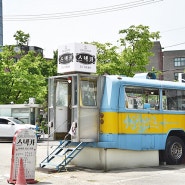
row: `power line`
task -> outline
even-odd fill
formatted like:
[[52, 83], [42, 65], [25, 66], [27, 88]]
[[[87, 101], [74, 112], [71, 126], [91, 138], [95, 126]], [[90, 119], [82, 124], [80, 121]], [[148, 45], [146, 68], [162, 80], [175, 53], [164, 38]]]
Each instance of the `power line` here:
[[185, 27], [178, 27], [180, 28], [175, 28], [163, 31], [160, 33], [164, 33], [178, 30], [185, 29]]
[[72, 18], [76, 17], [89, 16], [91, 15], [102, 14], [117, 11], [119, 11], [132, 8], [143, 6], [151, 4], [156, 3], [163, 1], [164, 0], [139, 0], [131, 2], [122, 4], [121, 4], [110, 6], [91, 9], [75, 11], [66, 12], [62, 13], [42, 14], [32, 15], [14, 15], [4, 16], [4, 21], [35, 21], [46, 20], [57, 19]]
[[106, 7], [102, 7], [98, 8], [90, 9], [83, 10], [73, 11], [61, 13], [57, 13], [45, 14], [29, 15], [10, 15], [11, 18], [11, 16], [16, 17], [20, 17], [25, 16], [29, 17], [33, 17], [37, 16], [35, 17], [45, 16], [60, 15], [66, 14], [81, 13], [85, 12], [86, 13], [90, 11], [94, 11], [106, 9], [111, 8], [117, 8], [124, 5], [128, 5], [130, 4], [132, 5], [133, 3], [137, 3], [141, 1], [144, 1], [142, 0], [138, 0], [140, 1], [136, 1], [123, 4], [114, 5]]
[[176, 46], [185, 44], [185, 42], [181, 42], [183, 43], [179, 43], [172, 45], [164, 47], [164, 49], [167, 48]]
[[[185, 29], [185, 27], [180, 27], [178, 28], [174, 28], [163, 31], [160, 33], [172, 32], [170, 31], [175, 31], [183, 29]], [[185, 42], [180, 42], [182, 43], [179, 43], [171, 45], [164, 47], [163, 48], [163, 49], [176, 46], [183, 45], [185, 44]]]

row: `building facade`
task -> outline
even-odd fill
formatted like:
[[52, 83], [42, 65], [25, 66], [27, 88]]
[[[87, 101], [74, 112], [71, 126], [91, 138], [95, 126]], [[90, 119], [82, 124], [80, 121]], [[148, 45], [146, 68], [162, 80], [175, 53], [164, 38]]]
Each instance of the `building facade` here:
[[[152, 49], [153, 56], [151, 57], [150, 58], [150, 62], [146, 67], [148, 71], [151, 71], [153, 67], [158, 71], [163, 71], [163, 54], [161, 45], [159, 41], [155, 42], [154, 41], [154, 45]], [[158, 75], [158, 79], [163, 80], [163, 74], [159, 74], [161, 75]]]
[[178, 79], [178, 74], [180, 73], [184, 73], [185, 67], [185, 50], [177, 50], [163, 51], [161, 45], [159, 41], [155, 42], [154, 41], [154, 46], [152, 50], [152, 51], [154, 54], [155, 55], [150, 58], [150, 63], [146, 67], [148, 71], [152, 71], [151, 70], [153, 66], [157, 71], [161, 71], [162, 72], [161, 75], [158, 75], [158, 79], [162, 80], [171, 81], [177, 81]]
[[167, 80], [174, 81], [178, 80], [178, 73], [184, 73], [185, 65], [185, 50], [175, 50], [171, 51], [164, 51], [163, 54], [163, 72], [164, 80]]

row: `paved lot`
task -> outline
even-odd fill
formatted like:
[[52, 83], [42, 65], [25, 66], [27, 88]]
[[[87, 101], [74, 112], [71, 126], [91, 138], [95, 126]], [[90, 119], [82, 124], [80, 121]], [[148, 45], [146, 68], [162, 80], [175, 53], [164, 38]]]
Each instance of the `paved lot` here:
[[[157, 184], [164, 185], [185, 185], [185, 165], [175, 166], [163, 166], [146, 168], [128, 169], [121, 170], [117, 171], [112, 171], [106, 172], [99, 170], [94, 170], [88, 169], [78, 168], [71, 166], [67, 168], [67, 171], [60, 172], [56, 172], [52, 170], [41, 170], [38, 168], [40, 163], [46, 156], [48, 150], [52, 150], [52, 148], [48, 147], [47, 142], [43, 141], [38, 143], [37, 148], [36, 164], [35, 179], [38, 180], [38, 185], [123, 185], [159, 185]], [[1, 152], [0, 153], [0, 185], [8, 185], [7, 181], [10, 177], [11, 156], [12, 148], [12, 143], [0, 143]], [[51, 142], [51, 145], [54, 146], [58, 144], [58, 142]]]

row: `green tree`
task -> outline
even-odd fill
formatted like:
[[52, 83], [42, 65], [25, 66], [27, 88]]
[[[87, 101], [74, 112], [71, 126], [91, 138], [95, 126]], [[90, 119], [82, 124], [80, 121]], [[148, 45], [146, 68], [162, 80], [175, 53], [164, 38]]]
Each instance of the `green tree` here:
[[30, 36], [31, 35], [27, 34], [20, 30], [19, 30], [12, 36], [14, 37], [16, 41], [18, 46], [27, 45], [28, 45], [29, 40]]
[[20, 55], [25, 55], [28, 51], [27, 52], [28, 44], [30, 36], [31, 35], [27, 34], [20, 30], [19, 30], [12, 36], [15, 38], [16, 42], [16, 46], [15, 48], [18, 53], [20, 53]]
[[0, 61], [1, 59], [0, 66], [0, 87], [1, 91], [0, 96], [0, 103], [9, 103], [13, 100], [11, 98], [9, 99], [11, 92], [10, 86], [14, 85], [12, 84], [12, 78], [12, 72], [11, 72], [14, 65], [15, 61], [14, 57], [11, 57], [15, 55], [15, 53], [13, 49], [13, 46], [6, 46], [4, 47], [3, 47], [1, 52], [0, 53]]
[[120, 55], [120, 60], [123, 61], [125, 68], [124, 74], [128, 76], [132, 76], [137, 72], [142, 72], [146, 71], [146, 66], [149, 62], [149, 56], [150, 58], [153, 54], [151, 50], [153, 46], [153, 41], [158, 39], [160, 38], [159, 33], [160, 32], [150, 32], [148, 26], [144, 26], [142, 25], [136, 26], [132, 25], [127, 29], [120, 30], [119, 32], [123, 37], [120, 38], [119, 42], [123, 50]]
[[117, 68], [116, 64], [117, 64], [119, 60], [118, 59], [118, 54], [116, 50], [118, 49], [117, 47], [112, 45], [111, 43], [107, 43], [103, 44], [96, 42], [94, 42], [90, 43], [97, 46], [97, 73], [100, 74], [104, 74], [106, 73], [111, 74], [115, 74], [117, 72]]
[[43, 58], [43, 56], [33, 51], [26, 50], [26, 53], [24, 47], [28, 45], [29, 38], [29, 34], [25, 34], [23, 31], [19, 30], [13, 35], [16, 41], [16, 45], [2, 47], [2, 51], [0, 53], [0, 87], [1, 91], [0, 96], [0, 104], [9, 104], [10, 102], [19, 103], [23, 103], [29, 100], [30, 96], [36, 98], [36, 103], [47, 105], [47, 92], [48, 82], [47, 78], [50, 76], [53, 76], [57, 74], [56, 55], [58, 53], [55, 53], [55, 59], [50, 60]]
[[18, 54], [14, 51], [15, 46], [5, 46], [0, 54], [0, 60], [1, 58], [0, 67], [0, 87], [1, 91], [0, 98], [0, 103], [3, 104], [7, 104], [13, 101], [15, 103], [23, 103], [26, 101], [28, 101], [29, 97], [35, 97], [37, 101], [37, 103], [41, 103], [45, 100], [45, 96], [47, 92], [47, 89], [45, 77], [43, 76], [39, 67], [41, 62], [40, 57], [41, 56], [35, 56], [35, 52], [28, 52], [28, 54], [23, 56], [17, 61], [15, 56]]
[[137, 72], [142, 72], [146, 71], [146, 66], [149, 62], [149, 57], [153, 55], [152, 51], [151, 50], [153, 46], [153, 42], [154, 40], [159, 38], [159, 32], [150, 32], [148, 26], [144, 26], [141, 25], [137, 26], [131, 26], [127, 29], [120, 30], [119, 33], [121, 36], [119, 40], [118, 41], [118, 45], [120, 46], [115, 46], [109, 43], [102, 44], [97, 42], [93, 42], [91, 43], [97, 46], [97, 73], [100, 74], [104, 74], [104, 73], [121, 75], [132, 76]]

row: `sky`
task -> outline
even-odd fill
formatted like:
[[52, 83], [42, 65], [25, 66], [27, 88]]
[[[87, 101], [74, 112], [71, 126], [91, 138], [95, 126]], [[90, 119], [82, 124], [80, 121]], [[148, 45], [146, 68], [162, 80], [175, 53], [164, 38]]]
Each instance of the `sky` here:
[[160, 37], [161, 46], [166, 50], [185, 50], [185, 25], [184, 16], [185, 0], [107, 0], [3, 0], [3, 45], [9, 45], [16, 44], [13, 36], [19, 29], [25, 33], [29, 33], [30, 37], [29, 45], [44, 48], [44, 57], [49, 58], [53, 58], [53, 51], [57, 50], [62, 45], [70, 43], [92, 42], [94, 41], [102, 43], [110, 42], [114, 45], [117, 45], [116, 41], [120, 38], [119, 30], [126, 29], [133, 25], [137, 26], [141, 24], [145, 26], [149, 26], [151, 32], [159, 31], [161, 38]]

